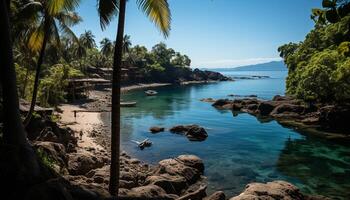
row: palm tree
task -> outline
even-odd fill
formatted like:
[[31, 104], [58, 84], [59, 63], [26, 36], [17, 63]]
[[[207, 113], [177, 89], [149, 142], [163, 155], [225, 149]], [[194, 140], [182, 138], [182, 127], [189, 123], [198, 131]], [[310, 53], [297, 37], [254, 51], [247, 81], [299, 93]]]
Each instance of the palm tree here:
[[[124, 31], [126, 0], [98, 0], [98, 10], [100, 17], [100, 23], [103, 30], [110, 22], [115, 13], [119, 11], [118, 23], [116, 41], [114, 52], [112, 83], [112, 106], [111, 129], [111, 161], [110, 174], [109, 191], [111, 195], [118, 196], [119, 172], [120, 137], [120, 106], [121, 72], [122, 51]], [[161, 31], [165, 37], [169, 36], [171, 16], [169, 6], [167, 0], [136, 0], [139, 7]]]
[[32, 15], [36, 16], [37, 25], [34, 30], [29, 31], [30, 33], [28, 43], [29, 48], [35, 52], [39, 52], [39, 57], [37, 62], [35, 79], [34, 82], [33, 93], [31, 102], [30, 109], [24, 121], [25, 126], [30, 122], [36, 101], [39, 83], [40, 72], [44, 57], [45, 49], [48, 42], [53, 42], [56, 46], [60, 46], [60, 32], [67, 37], [72, 38], [78, 42], [78, 38], [74, 34], [72, 30], [69, 27], [74, 25], [80, 22], [81, 18], [74, 12], [72, 12], [79, 2], [79, 0], [57, 0], [53, 1], [40, 0], [36, 1], [31, 1], [24, 6], [21, 11], [23, 15]]
[[112, 41], [107, 38], [103, 38], [105, 39], [102, 39], [101, 43], [100, 41], [101, 53], [106, 57], [110, 57], [108, 56], [112, 55], [114, 47]]
[[89, 31], [85, 31], [85, 33], [81, 34], [80, 38], [79, 39], [80, 43], [83, 47], [87, 49], [91, 49], [97, 46], [96, 45], [94, 38], [96, 37], [91, 33], [93, 32]]
[[[20, 117], [19, 104], [16, 82], [16, 72], [15, 74], [12, 46], [12, 42], [10, 34], [10, 26], [8, 9], [10, 1], [0, 1], [0, 23], [2, 27], [1, 29], [0, 46], [0, 85], [2, 90], [3, 108], [4, 117], [3, 142], [6, 147], [14, 156], [8, 156], [8, 160], [5, 161], [11, 164], [12, 170], [6, 169], [0, 175], [1, 182], [15, 181], [16, 183], [26, 185], [36, 179], [40, 174], [40, 170], [37, 158], [35, 152], [28, 143], [26, 137], [26, 133]], [[7, 193], [4, 198], [6, 199], [6, 195], [19, 195], [21, 194]], [[7, 186], [4, 186], [4, 190], [11, 189]]]
[[123, 39], [123, 46], [122, 48], [123, 54], [129, 53], [130, 51], [130, 49], [132, 45], [130, 38], [130, 37], [129, 35], [125, 35]]

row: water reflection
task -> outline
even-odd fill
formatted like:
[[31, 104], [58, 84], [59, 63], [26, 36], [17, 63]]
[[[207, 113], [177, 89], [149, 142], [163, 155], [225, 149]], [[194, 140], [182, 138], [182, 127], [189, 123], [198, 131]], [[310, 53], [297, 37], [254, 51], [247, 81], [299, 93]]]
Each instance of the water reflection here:
[[345, 197], [350, 197], [350, 152], [348, 147], [309, 137], [304, 138], [306, 139], [287, 140], [285, 143], [285, 148], [282, 150], [277, 163], [278, 170], [287, 176], [296, 178], [301, 182], [300, 187], [303, 191], [314, 194], [320, 194], [331, 197], [341, 199]]

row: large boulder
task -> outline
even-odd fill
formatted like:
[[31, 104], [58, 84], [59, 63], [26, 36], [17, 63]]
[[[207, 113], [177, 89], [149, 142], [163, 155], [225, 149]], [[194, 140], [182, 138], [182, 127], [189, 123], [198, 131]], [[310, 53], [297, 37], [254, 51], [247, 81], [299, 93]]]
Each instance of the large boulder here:
[[283, 103], [275, 107], [273, 111], [272, 110], [271, 115], [279, 114], [287, 112], [292, 113], [296, 113], [300, 114], [304, 112], [305, 108], [306, 107], [302, 105], [298, 105], [287, 103]]
[[268, 200], [270, 199], [297, 200], [303, 200], [304, 196], [297, 187], [287, 182], [283, 181], [272, 181], [274, 182], [269, 182], [265, 184], [263, 183], [254, 183], [248, 184], [243, 192], [238, 196], [232, 198], [229, 200], [233, 200], [264, 199]]
[[176, 195], [172, 195], [168, 194], [160, 187], [156, 185], [148, 185], [146, 186], [142, 186], [133, 188], [127, 192], [125, 196], [131, 199], [133, 198], [138, 199], [156, 199], [171, 200], [176, 199], [179, 197]]
[[92, 155], [91, 153], [87, 152], [83, 152], [79, 153], [73, 153], [69, 155], [68, 168], [69, 173], [73, 175], [83, 175], [87, 174], [90, 170], [103, 167], [107, 161], [108, 159], [104, 157]]
[[162, 132], [166, 129], [164, 127], [160, 127], [154, 126], [149, 129], [151, 133], [157, 133]]
[[183, 163], [185, 165], [196, 169], [200, 172], [203, 173], [204, 171], [204, 164], [202, 160], [198, 157], [194, 155], [179, 155], [177, 159]]
[[160, 161], [155, 174], [157, 175], [168, 174], [173, 176], [177, 176], [178, 175], [185, 178], [188, 184], [189, 185], [194, 183], [199, 180], [202, 174], [203, 174], [204, 168], [203, 162], [196, 156], [190, 155], [182, 155], [174, 159], [167, 159]]
[[213, 107], [220, 108], [230, 109], [232, 106], [232, 101], [228, 99], [219, 99], [215, 101], [212, 105]]
[[191, 126], [193, 127], [189, 128], [186, 134], [186, 136], [187, 136], [189, 140], [194, 141], [201, 141], [205, 140], [208, 136], [207, 132], [206, 131], [203, 127], [195, 126]]
[[165, 191], [170, 194], [175, 194], [180, 195], [180, 194], [187, 186], [187, 181], [184, 177], [177, 175], [162, 174], [160, 175], [155, 175], [149, 176], [146, 178], [145, 185], [147, 185], [151, 184], [156, 185], [160, 187]]
[[267, 102], [261, 101], [263, 102], [260, 102], [257, 109], [259, 115], [260, 114], [262, 116], [268, 116], [272, 111], [275, 107], [275, 105], [273, 103], [269, 102], [265, 101]]
[[349, 124], [350, 115], [350, 107], [348, 106], [339, 106], [332, 105], [328, 106], [325, 106], [319, 109], [320, 115], [319, 122], [323, 128], [328, 129], [347, 132], [350, 128], [350, 122]]
[[209, 196], [204, 198], [204, 200], [226, 200], [226, 196], [225, 196], [224, 192], [220, 191], [218, 191]]
[[171, 128], [170, 127], [170, 132], [179, 134], [183, 134], [191, 141], [202, 141], [204, 140], [209, 136], [204, 128], [197, 125], [178, 125]]
[[66, 153], [65, 147], [61, 144], [60, 143], [48, 142], [38, 141], [34, 143], [34, 147], [37, 151], [40, 156], [44, 157], [45, 162], [49, 162], [46, 164], [50, 164], [56, 172], [61, 173], [66, 173], [66, 169], [68, 161], [68, 157]]

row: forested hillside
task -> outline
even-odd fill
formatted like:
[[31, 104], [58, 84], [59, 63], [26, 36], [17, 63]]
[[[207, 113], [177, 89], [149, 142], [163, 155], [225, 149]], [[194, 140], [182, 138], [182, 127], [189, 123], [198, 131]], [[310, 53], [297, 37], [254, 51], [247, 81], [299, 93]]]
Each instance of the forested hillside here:
[[315, 21], [315, 27], [307, 35], [304, 41], [297, 43], [290, 43], [279, 47], [280, 56], [284, 58], [284, 61], [288, 68], [289, 72], [286, 82], [287, 84], [287, 93], [291, 95], [295, 95], [299, 98], [309, 101], [326, 102], [335, 102], [340, 103], [349, 102], [350, 98], [350, 9], [350, 5], [349, 1], [323, 0], [323, 9], [313, 9], [311, 18]]

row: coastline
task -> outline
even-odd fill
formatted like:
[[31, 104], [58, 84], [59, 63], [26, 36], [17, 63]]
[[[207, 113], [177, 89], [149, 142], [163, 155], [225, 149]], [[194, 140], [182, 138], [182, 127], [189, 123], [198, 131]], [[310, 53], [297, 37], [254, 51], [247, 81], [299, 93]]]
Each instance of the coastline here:
[[[166, 199], [187, 199], [194, 196], [198, 199], [214, 200], [217, 199], [227, 199], [224, 193], [219, 191], [214, 193], [210, 196], [206, 196], [206, 179], [198, 169], [190, 173], [195, 173], [195, 184], [190, 184], [185, 182], [181, 183], [176, 182], [182, 178], [188, 176], [181, 173], [183, 169], [189, 170], [188, 166], [181, 166], [186, 162], [182, 161], [178, 163], [180, 159], [189, 158], [193, 159], [189, 163], [196, 163], [195, 166], [199, 163], [204, 166], [202, 161], [198, 157], [191, 155], [185, 155], [160, 161], [158, 165], [152, 166], [137, 159], [129, 157], [127, 153], [121, 150], [122, 169], [121, 185], [120, 194], [128, 197], [142, 197], [147, 200], [151, 191], [156, 191], [158, 197], [160, 196]], [[90, 92], [88, 100], [71, 104], [62, 104], [59, 108], [63, 111], [61, 114], [60, 124], [67, 127], [71, 128], [76, 134], [83, 133], [82, 137], [78, 140], [78, 153], [85, 153], [99, 156], [102, 155], [108, 158], [110, 154], [110, 129], [106, 115], [110, 108], [109, 104], [110, 100], [110, 88], [102, 90], [94, 90]], [[268, 195], [278, 192], [283, 196], [288, 196], [288, 194], [281, 194], [285, 191], [292, 191], [306, 198], [310, 197], [299, 192], [298, 188], [288, 182], [280, 181], [274, 181], [266, 183], [255, 183], [249, 184], [249, 189], [244, 190], [239, 196], [231, 198], [237, 200], [244, 199], [248, 196], [254, 195], [258, 198], [261, 194], [254, 191], [262, 190]], [[105, 190], [108, 186], [109, 164], [109, 159], [104, 165], [91, 170], [87, 175], [78, 176], [73, 176], [69, 175], [65, 177], [74, 184], [92, 188], [97, 187], [101, 190]], [[151, 87], [157, 87], [166, 86], [163, 84], [159, 84], [130, 86], [124, 89], [125, 92], [138, 89], [143, 89]], [[140, 172], [144, 174], [141, 185], [132, 183], [132, 180], [123, 180], [127, 177], [127, 179], [135, 179], [135, 170], [137, 175], [136, 180], [140, 180]], [[185, 190], [178, 190], [173, 184], [187, 185]], [[169, 170], [165, 175], [161, 172], [164, 168]], [[79, 110], [76, 115], [76, 119], [74, 116], [74, 110]], [[134, 174], [129, 174], [130, 170]], [[160, 172], [156, 169], [162, 169]], [[95, 109], [100, 107], [100, 110]]]

